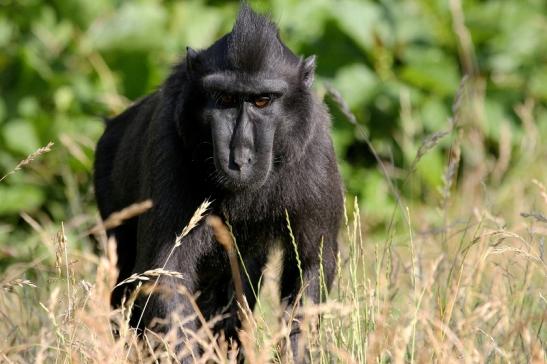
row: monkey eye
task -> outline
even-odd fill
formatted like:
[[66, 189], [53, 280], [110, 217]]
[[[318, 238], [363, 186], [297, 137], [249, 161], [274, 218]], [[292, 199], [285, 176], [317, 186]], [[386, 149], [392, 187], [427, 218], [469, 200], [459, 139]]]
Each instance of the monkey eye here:
[[270, 105], [271, 101], [271, 97], [262, 95], [255, 98], [252, 101], [255, 107], [259, 108], [260, 109], [264, 108]]
[[232, 107], [236, 105], [237, 103], [237, 98], [235, 95], [229, 94], [222, 94], [218, 96], [217, 101], [220, 106], [225, 107]]

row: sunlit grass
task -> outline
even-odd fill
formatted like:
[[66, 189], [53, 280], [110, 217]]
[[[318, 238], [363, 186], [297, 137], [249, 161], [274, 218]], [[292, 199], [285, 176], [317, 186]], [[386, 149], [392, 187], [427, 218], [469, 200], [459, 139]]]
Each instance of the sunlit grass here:
[[[422, 203], [396, 194], [398, 201], [390, 220], [379, 226], [370, 224], [367, 214], [359, 210], [368, 203], [347, 196], [345, 217], [340, 237], [339, 269], [327, 300], [319, 306], [306, 305], [297, 312], [302, 316], [305, 336], [311, 349], [311, 361], [315, 363], [349, 362], [362, 363], [543, 363], [546, 359], [547, 330], [544, 323], [547, 318], [545, 243], [547, 232], [547, 170], [538, 167], [547, 157], [547, 149], [531, 130], [523, 135], [521, 152], [510, 164], [503, 161], [492, 165], [464, 163], [461, 145], [477, 145], [477, 130], [470, 124], [456, 125], [458, 121], [454, 115], [449, 133], [434, 134], [423, 142], [409, 171], [403, 175], [403, 185], [420, 182], [413, 172], [423, 156], [443, 138], [452, 138], [437, 197]], [[162, 337], [148, 331], [143, 340], [138, 340], [128, 324], [136, 294], [150, 294], [152, 284], [161, 274], [178, 278], [181, 274], [161, 267], [130, 277], [125, 283], [138, 284], [135, 294], [128, 298], [123, 308], [112, 312], [109, 295], [116, 282], [116, 259], [114, 242], [107, 240], [104, 227], [111, 227], [149, 208], [150, 201], [129, 207], [101, 224], [95, 216], [81, 216], [67, 224], [36, 219], [26, 214], [22, 216], [35, 232], [38, 253], [33, 261], [10, 265], [1, 278], [0, 313], [0, 361], [19, 363], [75, 363], [178, 362], [173, 348], [178, 340], [174, 332]], [[268, 263], [262, 279], [263, 285], [254, 315], [246, 317], [245, 342], [248, 363], [289, 362], [285, 343], [291, 330], [283, 322], [285, 308], [280, 306], [277, 288], [281, 255], [277, 251]], [[181, 329], [188, 320], [199, 319], [203, 325], [199, 333], [187, 332], [187, 354], [192, 343], [199, 345], [205, 353], [199, 362], [235, 362], [235, 346], [212, 333], [211, 324], [205, 322], [192, 297], [181, 284], [178, 291], [193, 303], [196, 313], [190, 317], [174, 317]], [[184, 244], [184, 237], [202, 218], [207, 208], [203, 206], [173, 244], [173, 250]], [[473, 112], [476, 99], [470, 98], [460, 113], [462, 119]], [[93, 233], [100, 251], [92, 252], [86, 233]], [[499, 151], [500, 158], [512, 158], [510, 152]], [[385, 180], [395, 188], [402, 183]], [[314, 324], [321, 313], [319, 330]], [[318, 241], [318, 253], [321, 257], [321, 245]], [[495, 177], [485, 178], [491, 171]]]
[[[397, 224], [391, 241], [381, 238], [381, 234], [367, 235], [366, 216], [360, 214], [357, 203], [352, 208], [341, 236], [340, 269], [327, 302], [317, 307], [305, 306], [301, 312], [311, 321], [319, 311], [323, 314], [319, 332], [307, 331], [314, 361], [319, 363], [342, 362], [544, 362], [545, 352], [547, 306], [545, 287], [547, 268], [544, 259], [544, 241], [547, 229], [541, 218], [547, 208], [546, 188], [539, 180], [520, 180], [518, 188], [526, 191], [518, 206], [528, 206], [536, 214], [514, 220], [514, 211], [504, 210], [491, 201], [475, 200], [470, 203], [456, 191], [451, 196], [452, 206], [445, 211], [427, 205], [409, 206], [407, 212], [408, 224]], [[130, 360], [149, 362], [156, 360], [176, 361], [167, 340], [148, 333], [148, 339], [138, 342], [127, 325], [127, 312], [111, 312], [109, 304], [109, 293], [115, 282], [115, 256], [112, 243], [103, 243], [109, 248], [102, 257], [72, 249], [59, 225], [60, 234], [43, 244], [53, 244], [60, 253], [56, 260], [44, 258], [26, 265], [15, 265], [7, 269], [2, 281], [3, 293], [0, 300], [2, 342], [0, 348], [2, 358], [8, 362], [83, 362], [112, 363], [125, 362], [128, 346], [139, 347], [131, 352]], [[274, 357], [289, 330], [281, 326], [282, 311], [276, 302], [275, 288], [278, 272], [275, 262], [270, 262], [263, 279], [265, 286], [252, 322], [254, 339], [254, 362], [265, 362]], [[200, 332], [193, 338], [206, 349], [206, 357], [215, 362], [230, 362], [230, 345], [211, 341], [211, 333]], [[496, 194], [496, 190], [487, 188], [490, 200]], [[118, 328], [120, 339], [114, 336], [113, 327]], [[512, 201], [505, 197], [503, 207]]]

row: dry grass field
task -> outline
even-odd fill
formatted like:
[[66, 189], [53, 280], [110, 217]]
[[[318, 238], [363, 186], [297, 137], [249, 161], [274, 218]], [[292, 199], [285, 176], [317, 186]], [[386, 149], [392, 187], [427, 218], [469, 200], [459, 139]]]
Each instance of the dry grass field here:
[[[418, 183], [413, 173], [423, 157], [442, 140], [450, 142], [441, 186], [435, 198], [426, 202], [408, 201], [401, 196], [384, 228], [373, 228], [366, 212], [358, 210], [368, 202], [347, 197], [344, 227], [340, 233], [339, 268], [334, 286], [325, 303], [319, 306], [305, 305], [302, 309], [313, 363], [544, 363], [547, 359], [547, 269], [544, 247], [547, 234], [547, 147], [544, 142], [545, 128], [534, 121], [534, 104], [525, 103], [515, 108], [524, 126], [524, 133], [516, 135], [502, 128], [502, 138], [518, 138], [519, 156], [512, 155], [511, 148], [501, 141], [496, 160], [484, 159], [485, 139], [473, 123], [483, 106], [478, 89], [472, 80], [462, 87], [446, 129], [423, 140], [411, 169], [399, 173], [402, 184]], [[129, 299], [124, 310], [111, 311], [109, 304], [109, 295], [116, 278], [114, 242], [107, 239], [96, 213], [73, 216], [69, 221], [50, 221], [39, 216], [21, 214], [43, 246], [32, 262], [9, 265], [0, 281], [0, 363], [73, 363], [178, 362], [172, 350], [173, 336], [159, 337], [150, 332], [139, 342], [127, 324], [133, 297]], [[279, 254], [275, 254], [264, 273], [263, 286], [254, 315], [247, 317], [243, 340], [248, 363], [289, 362], [282, 349], [288, 331], [281, 320], [283, 308], [276, 303]], [[225, 363], [234, 362], [233, 347], [221, 338], [212, 336], [209, 323], [203, 322], [202, 331], [188, 334], [189, 341], [198, 343], [206, 353], [200, 362]], [[132, 278], [140, 283], [140, 294], [147, 294], [159, 274], [178, 275], [160, 268]], [[50, 148], [64, 148], [48, 145], [20, 163], [13, 173], [46, 159]], [[173, 243], [173, 249], [184, 249], [184, 235], [196, 224], [204, 223], [202, 209]], [[127, 209], [104, 224], [116, 224], [148, 207], [140, 205]], [[397, 196], [396, 184], [391, 181], [392, 172], [386, 165], [384, 187]], [[82, 229], [95, 237], [97, 249], [92, 249]], [[312, 322], [318, 313], [322, 313], [319, 331]], [[473, 157], [462, 160], [463, 148], [473, 148], [465, 154]]]

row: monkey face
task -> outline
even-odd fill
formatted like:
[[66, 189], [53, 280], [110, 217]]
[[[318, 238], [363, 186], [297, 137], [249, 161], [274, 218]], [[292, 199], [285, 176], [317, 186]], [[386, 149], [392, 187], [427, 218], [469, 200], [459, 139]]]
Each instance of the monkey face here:
[[282, 125], [284, 112], [282, 100], [287, 88], [287, 83], [281, 79], [269, 79], [263, 76], [257, 76], [253, 77], [231, 73], [217, 73], [204, 77], [203, 84], [209, 96], [204, 118], [210, 127], [213, 147], [213, 159], [217, 175], [217, 181], [230, 190], [256, 189], [264, 184], [271, 172], [274, 153], [274, 139], [276, 132]]
[[311, 138], [313, 101], [309, 90], [313, 81], [315, 66], [315, 57], [301, 58], [294, 55], [281, 41], [274, 25], [269, 23], [265, 28], [255, 29], [244, 25], [245, 21], [241, 20], [228, 35], [224, 36], [207, 49], [197, 52], [188, 47], [186, 66], [189, 77], [189, 93], [201, 101], [187, 105], [182, 109], [195, 110], [201, 116], [201, 136], [213, 145], [213, 156], [204, 159], [214, 161], [214, 182], [231, 191], [255, 190], [264, 185], [276, 167], [294, 160], [302, 154], [306, 144]]

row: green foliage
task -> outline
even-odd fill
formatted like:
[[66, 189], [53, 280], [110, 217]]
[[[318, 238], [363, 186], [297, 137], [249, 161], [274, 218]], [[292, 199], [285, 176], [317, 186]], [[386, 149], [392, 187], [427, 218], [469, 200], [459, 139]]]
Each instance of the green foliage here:
[[[545, 358], [545, 229], [547, 137], [547, 4], [546, 0], [250, 0], [255, 9], [272, 14], [286, 43], [300, 55], [318, 55], [316, 90], [326, 101], [332, 115], [335, 149], [348, 193], [347, 216], [340, 240], [339, 269], [323, 315], [317, 344], [321, 362], [437, 362], [539, 362]], [[103, 118], [117, 114], [135, 100], [154, 90], [185, 53], [185, 47], [204, 48], [231, 29], [239, 2], [212, 0], [0, 0], [0, 273], [0, 304], [3, 359], [15, 362], [52, 361], [127, 362], [128, 335], [114, 341], [109, 296], [116, 275], [114, 260], [101, 233], [92, 244], [89, 232], [98, 221], [91, 182], [94, 146], [104, 127]], [[275, 260], [266, 269], [261, 297], [256, 314], [257, 347], [273, 354], [281, 324], [276, 287], [267, 288], [280, 277]], [[51, 141], [55, 143], [51, 152], [34, 152]], [[332, 97], [331, 84], [344, 98]], [[170, 355], [161, 344], [158, 355]], [[352, 112], [359, 125], [347, 121]], [[468, 75], [464, 87], [459, 86], [464, 75]]]
[[[443, 141], [420, 160], [415, 171], [419, 183], [403, 184], [404, 170], [412, 165], [416, 152], [425, 136], [448, 127], [453, 99], [463, 74], [473, 71], [472, 88], [485, 103], [482, 111], [467, 114], [460, 127], [477, 132], [484, 140], [485, 149], [480, 156], [494, 164], [499, 156], [502, 123], [511, 131], [510, 149], [514, 152], [510, 164], [517, 163], [521, 150], [517, 147], [525, 125], [514, 108], [525, 101], [534, 102], [534, 116], [538, 125], [547, 124], [547, 38], [545, 34], [547, 3], [541, 0], [518, 0], [466, 1], [463, 5], [463, 31], [458, 26], [458, 9], [450, 6], [459, 3], [436, 0], [377, 1], [333, 0], [296, 1], [292, 0], [274, 0], [252, 3], [259, 10], [269, 12], [280, 25], [283, 38], [301, 55], [318, 54], [318, 92], [327, 81], [338, 88], [361, 124], [369, 131], [372, 144], [382, 160], [390, 167], [390, 178], [409, 200], [437, 198], [450, 143]], [[187, 45], [197, 48], [205, 47], [231, 28], [239, 3], [195, 0], [181, 2], [148, 0], [131, 1], [83, 0], [64, 1], [7, 0], [0, 9], [0, 177], [9, 172], [21, 159], [49, 141], [55, 141], [55, 150], [16, 176], [10, 176], [0, 184], [0, 215], [10, 224], [22, 224], [17, 213], [42, 211], [46, 216], [63, 219], [76, 212], [93, 211], [90, 185], [94, 143], [102, 131], [102, 118], [113, 115], [135, 100], [157, 87], [184, 53]], [[372, 220], [380, 223], [390, 216], [395, 200], [363, 138], [339, 111], [337, 105], [329, 101], [337, 153], [349, 194], [359, 196]], [[473, 163], [472, 144], [464, 145], [463, 163]], [[545, 135], [545, 126], [537, 130]]]

